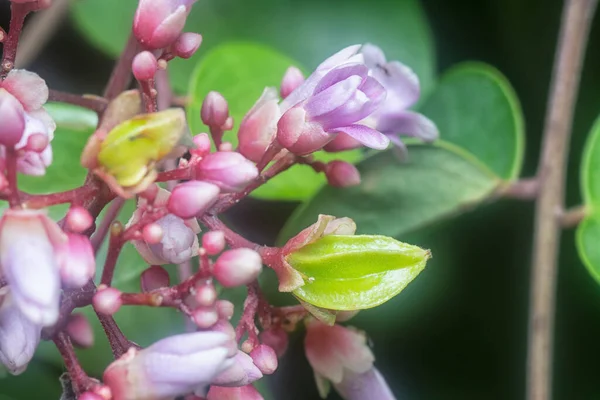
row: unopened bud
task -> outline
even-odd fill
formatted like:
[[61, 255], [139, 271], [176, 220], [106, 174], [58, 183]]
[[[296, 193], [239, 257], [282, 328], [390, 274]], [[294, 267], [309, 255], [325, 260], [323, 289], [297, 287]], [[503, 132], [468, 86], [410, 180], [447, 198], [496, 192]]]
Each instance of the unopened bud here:
[[280, 90], [280, 96], [284, 99], [292, 92], [303, 83], [305, 79], [303, 73], [296, 67], [290, 66], [286, 71], [282, 80]]
[[93, 330], [87, 318], [83, 314], [75, 313], [70, 316], [66, 327], [66, 331], [75, 345], [84, 348], [88, 348], [93, 346], [94, 342], [94, 335]]
[[202, 247], [206, 250], [207, 254], [212, 256], [216, 255], [220, 253], [224, 250], [225, 246], [225, 236], [223, 231], [209, 231], [202, 236]]
[[25, 150], [34, 152], [41, 153], [45, 150], [49, 143], [49, 139], [47, 135], [42, 133], [35, 133], [28, 137], [26, 147], [25, 145]]
[[148, 292], [157, 289], [169, 286], [170, 282], [170, 278], [168, 273], [163, 267], [156, 265], [150, 267], [143, 271], [140, 277], [140, 285], [143, 292]]
[[207, 209], [215, 203], [218, 198], [220, 192], [219, 187], [211, 183], [199, 181], [189, 181], [177, 185], [173, 190], [167, 204], [168, 211], [181, 218], [187, 219], [202, 215]]
[[102, 314], [109, 315], [113, 315], [118, 311], [122, 304], [121, 296], [121, 292], [115, 288], [109, 287], [105, 287], [103, 288], [99, 287], [98, 290], [94, 296], [92, 302], [94, 309], [98, 312]]
[[64, 285], [69, 288], [79, 288], [85, 285], [89, 280], [94, 278], [96, 268], [94, 252], [90, 241], [87, 236], [73, 233], [67, 235], [69, 240], [60, 247], [57, 252], [58, 263], [60, 270], [61, 279]]
[[211, 307], [201, 307], [193, 311], [192, 319], [197, 326], [202, 329], [207, 329], [211, 327], [218, 322], [218, 315], [215, 309]]
[[226, 251], [218, 258], [213, 268], [213, 273], [216, 279], [225, 287], [233, 287], [245, 285], [250, 283], [256, 279], [262, 270], [262, 261], [260, 255], [255, 251], [243, 248]]
[[273, 141], [277, 132], [277, 124], [281, 114], [278, 102], [277, 94], [275, 88], [266, 88], [259, 99], [246, 115], [242, 121], [238, 130], [239, 150], [242, 155], [255, 162], [259, 162], [264, 154], [266, 150]]
[[196, 171], [198, 178], [215, 184], [220, 187], [223, 191], [232, 192], [238, 192], [244, 189], [251, 182], [258, 177], [258, 171], [255, 165], [238, 152], [217, 152], [209, 154], [198, 163]]
[[191, 154], [199, 157], [203, 157], [209, 153], [211, 149], [211, 142], [208, 134], [204, 133], [201, 133], [193, 137], [193, 142], [196, 147], [189, 150]]
[[217, 298], [217, 293], [212, 283], [206, 283], [202, 282], [195, 287], [195, 298], [198, 304], [198, 305], [206, 307], [212, 306], [215, 302]]
[[274, 327], [260, 333], [259, 337], [262, 343], [266, 344], [275, 351], [277, 356], [282, 357], [286, 351], [288, 346], [289, 340], [288, 333], [280, 327]]
[[359, 172], [354, 165], [345, 161], [335, 160], [328, 163], [325, 168], [325, 172], [329, 185], [336, 187], [347, 187], [359, 185], [361, 181]]
[[274, 373], [277, 368], [278, 364], [277, 356], [275, 350], [269, 346], [262, 344], [253, 349], [250, 353], [251, 359], [252, 357], [254, 363], [259, 369], [263, 374], [268, 375]]
[[344, 133], [340, 132], [332, 141], [328, 143], [323, 147], [326, 152], [340, 152], [363, 147], [364, 145], [352, 137]]
[[197, 51], [200, 46], [202, 42], [202, 35], [195, 33], [187, 32], [180, 35], [173, 45], [172, 50], [175, 55], [181, 58], [188, 59]]
[[148, 48], [153, 49], [165, 48], [172, 44], [180, 35], [184, 27], [188, 15], [195, 0], [140, 0], [134, 19], [133, 26], [133, 32], [138, 41]]
[[201, 118], [204, 124], [210, 127], [217, 128], [221, 128], [226, 122], [229, 117], [229, 110], [227, 102], [223, 96], [218, 92], [212, 91], [207, 94], [202, 105], [201, 112]]
[[219, 386], [231, 387], [235, 387], [247, 385], [263, 377], [262, 374], [258, 368], [254, 364], [251, 357], [247, 354], [239, 350], [233, 360], [233, 365], [223, 372], [212, 381], [212, 384]]
[[94, 221], [90, 213], [84, 208], [79, 206], [74, 207], [70, 208], [66, 216], [66, 225], [69, 230], [76, 233], [81, 233], [85, 231], [91, 227]]
[[132, 64], [132, 70], [133, 74], [138, 81], [146, 81], [154, 78], [156, 72], [158, 68], [157, 59], [150, 51], [144, 51], [137, 54], [134, 58]]
[[219, 317], [226, 320], [230, 320], [232, 317], [234, 313], [234, 305], [232, 302], [225, 300], [218, 300], [216, 303], [216, 307]]
[[161, 226], [155, 223], [151, 223], [144, 226], [142, 232], [142, 236], [143, 240], [149, 244], [155, 244], [160, 243], [163, 237], [163, 231]]
[[22, 139], [25, 128], [25, 115], [23, 107], [19, 101], [14, 96], [4, 89], [0, 87], [0, 121], [3, 121], [0, 125], [0, 144], [9, 147], [13, 147]]

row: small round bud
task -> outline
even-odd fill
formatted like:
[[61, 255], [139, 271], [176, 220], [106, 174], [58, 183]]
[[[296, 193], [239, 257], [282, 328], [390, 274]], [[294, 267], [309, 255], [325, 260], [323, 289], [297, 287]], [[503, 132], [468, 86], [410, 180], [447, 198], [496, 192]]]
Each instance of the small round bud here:
[[202, 214], [217, 201], [220, 190], [219, 187], [211, 183], [199, 181], [190, 181], [177, 185], [173, 190], [167, 204], [168, 210], [173, 214], [181, 218], [186, 219], [193, 218]]
[[273, 348], [265, 344], [261, 344], [253, 349], [250, 353], [251, 359], [252, 357], [254, 363], [263, 374], [269, 375], [275, 372], [278, 366], [278, 362], [276, 353]]
[[213, 272], [216, 279], [225, 287], [233, 287], [245, 285], [250, 283], [256, 279], [262, 270], [262, 260], [259, 254], [255, 251], [243, 248], [226, 251], [219, 257], [214, 265]]
[[93, 298], [92, 303], [95, 310], [100, 313], [107, 315], [113, 315], [118, 311], [122, 304], [121, 295], [120, 291], [112, 287], [100, 286], [97, 291]]
[[234, 312], [234, 305], [232, 302], [225, 300], [219, 300], [217, 301], [216, 302], [216, 307], [219, 318], [226, 320], [230, 320], [233, 316]]
[[202, 283], [195, 288], [195, 298], [199, 306], [207, 307], [212, 306], [215, 302], [217, 298], [217, 293], [212, 283]]
[[259, 336], [261, 342], [267, 345], [275, 351], [278, 357], [282, 357], [286, 350], [288, 346], [289, 340], [288, 334], [282, 328], [278, 327], [274, 327], [270, 329], [262, 332], [261, 332]]
[[150, 203], [154, 202], [155, 199], [159, 191], [159, 186], [155, 184], [150, 184], [144, 191], [139, 194], [139, 196], [145, 199]]
[[75, 345], [84, 348], [88, 348], [93, 346], [94, 342], [94, 335], [93, 330], [87, 318], [83, 314], [75, 313], [70, 316], [67, 323], [66, 331]]
[[27, 139], [27, 144], [25, 148], [26, 150], [35, 152], [40, 153], [45, 150], [49, 143], [48, 136], [40, 133], [36, 133], [32, 135]]
[[218, 314], [214, 308], [206, 308], [202, 307], [195, 310], [192, 315], [192, 319], [195, 324], [201, 329], [207, 329], [211, 327], [217, 323], [218, 319]]
[[197, 164], [196, 171], [198, 178], [217, 185], [224, 191], [231, 192], [238, 192], [242, 190], [258, 176], [258, 170], [254, 164], [239, 153], [235, 152], [217, 152], [209, 154], [205, 157]]
[[132, 65], [132, 70], [133, 74], [138, 81], [146, 81], [154, 78], [156, 72], [158, 68], [157, 59], [150, 51], [144, 51], [137, 54], [133, 60]]
[[245, 353], [249, 353], [253, 350], [254, 346], [253, 342], [252, 342], [249, 340], [245, 340], [242, 344], [240, 348]]
[[303, 83], [305, 79], [303, 73], [296, 67], [290, 66], [286, 71], [282, 80], [280, 90], [280, 94], [282, 98], [285, 98], [298, 87]]
[[156, 265], [150, 267], [143, 271], [140, 277], [140, 285], [143, 292], [149, 292], [153, 290], [169, 286], [170, 282], [170, 278], [168, 273], [163, 267]]
[[221, 143], [218, 149], [220, 151], [224, 152], [233, 151], [233, 144], [230, 142], [225, 142]]
[[325, 168], [325, 174], [330, 185], [336, 187], [347, 187], [359, 185], [361, 181], [359, 172], [354, 165], [345, 161], [335, 160], [328, 163]]
[[142, 236], [143, 240], [149, 244], [155, 244], [160, 243], [163, 237], [163, 231], [161, 226], [155, 223], [150, 223], [143, 227]]
[[190, 153], [197, 156], [202, 157], [209, 153], [211, 149], [211, 142], [207, 133], [201, 133], [193, 137], [193, 142], [196, 148], [190, 149]]
[[173, 45], [172, 50], [175, 55], [181, 58], [188, 59], [197, 51], [200, 46], [202, 42], [202, 35], [195, 33], [187, 32], [180, 35]]
[[204, 124], [210, 127], [217, 128], [221, 128], [226, 122], [229, 117], [229, 111], [227, 102], [223, 96], [218, 92], [212, 91], [207, 94], [202, 105], [201, 112], [201, 118]]
[[94, 222], [93, 218], [89, 212], [84, 208], [79, 206], [75, 206], [70, 208], [66, 216], [66, 227], [71, 231], [77, 233], [81, 233], [85, 231], [91, 227]]
[[202, 247], [206, 250], [207, 254], [212, 256], [216, 255], [220, 253], [224, 250], [225, 246], [225, 237], [224, 232], [220, 231], [209, 231], [202, 236]]

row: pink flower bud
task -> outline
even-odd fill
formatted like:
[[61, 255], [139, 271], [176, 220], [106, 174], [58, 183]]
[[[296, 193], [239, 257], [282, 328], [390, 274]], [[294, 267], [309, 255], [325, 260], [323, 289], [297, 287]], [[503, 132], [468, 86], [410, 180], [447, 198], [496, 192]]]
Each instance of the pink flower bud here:
[[289, 341], [288, 333], [280, 327], [274, 327], [270, 329], [262, 332], [261, 332], [259, 336], [261, 342], [273, 349], [276, 353], [277, 357], [282, 357], [285, 353], [287, 349]]
[[195, 298], [199, 306], [208, 307], [214, 305], [217, 298], [217, 293], [212, 283], [202, 283], [194, 288], [195, 292]]
[[70, 316], [66, 327], [66, 331], [75, 345], [84, 348], [88, 348], [93, 346], [94, 342], [94, 336], [93, 329], [90, 324], [87, 318], [83, 314], [75, 313]]
[[167, 204], [168, 211], [181, 218], [187, 219], [200, 216], [211, 206], [217, 201], [220, 192], [219, 187], [211, 183], [199, 181], [189, 181], [177, 185], [173, 190]]
[[255, 165], [239, 153], [235, 152], [217, 152], [209, 154], [198, 163], [196, 171], [198, 178], [218, 185], [223, 191], [232, 192], [238, 192], [244, 189], [251, 182], [258, 177], [258, 171]]
[[336, 187], [347, 187], [359, 185], [361, 181], [359, 172], [354, 165], [345, 161], [335, 160], [328, 163], [325, 168], [325, 172], [329, 185]]
[[13, 147], [22, 139], [25, 128], [25, 113], [22, 105], [14, 96], [4, 89], [0, 88], [0, 121], [3, 121], [0, 125], [0, 144], [9, 147]]
[[103, 287], [105, 288], [98, 287], [98, 290], [94, 296], [92, 302], [94, 309], [98, 312], [107, 315], [113, 315], [118, 311], [122, 304], [121, 296], [121, 292], [117, 289], [110, 287]]
[[195, 33], [187, 32], [180, 35], [173, 45], [172, 50], [175, 55], [181, 58], [188, 59], [197, 51], [200, 46], [202, 42], [202, 35]]
[[142, 237], [145, 242], [149, 244], [156, 244], [161, 242], [164, 233], [161, 226], [155, 223], [152, 223], [145, 226], [142, 231]]
[[330, 142], [323, 147], [326, 152], [339, 152], [359, 148], [364, 146], [364, 145], [352, 137], [344, 133], [340, 133]]
[[153, 49], [165, 48], [172, 44], [180, 35], [184, 27], [188, 15], [195, 0], [140, 0], [134, 19], [133, 26], [133, 32], [139, 42], [148, 48]]
[[225, 239], [224, 232], [220, 231], [209, 231], [202, 236], [202, 246], [206, 251], [208, 255], [216, 255], [220, 253], [224, 250], [225, 246]]
[[229, 117], [229, 111], [227, 102], [223, 96], [218, 92], [212, 91], [207, 94], [202, 105], [201, 112], [201, 118], [204, 124], [210, 127], [217, 128], [221, 128], [226, 122]]
[[57, 256], [61, 279], [64, 285], [69, 288], [79, 288], [85, 285], [88, 281], [94, 277], [96, 268], [94, 253], [91, 243], [87, 236], [72, 233], [68, 235], [68, 242], [64, 245], [60, 247]]
[[205, 392], [213, 378], [232, 365], [233, 361], [227, 358], [228, 352], [227, 346], [232, 342], [226, 335], [214, 332], [194, 332], [167, 337], [140, 351], [132, 348], [123, 356], [108, 366], [103, 376], [103, 380], [111, 389], [113, 400], [125, 400], [142, 399], [146, 400], [163, 399], [170, 399], [196, 391]]
[[280, 90], [280, 94], [282, 98], [285, 98], [305, 81], [305, 78], [302, 72], [296, 67], [290, 66], [286, 71], [282, 80]]
[[247, 354], [239, 350], [233, 360], [233, 365], [213, 379], [212, 384], [217, 386], [234, 387], [244, 386], [250, 384], [259, 379], [263, 376], [261, 372], [254, 364], [251, 357]]
[[153, 262], [153, 264], [178, 264], [190, 259], [197, 254], [199, 248], [197, 236], [193, 229], [189, 227], [182, 219], [172, 214], [169, 214], [155, 222], [162, 227], [164, 233], [161, 242], [157, 244], [149, 244], [148, 247], [156, 261], [163, 261], [161, 262]]
[[326, 132], [320, 124], [315, 122], [308, 122], [306, 111], [301, 107], [294, 107], [283, 114], [278, 123], [277, 139], [280, 145], [297, 155], [307, 155], [312, 153], [321, 149], [336, 136]]
[[209, 391], [207, 395], [207, 400], [265, 400], [255, 387], [251, 385], [245, 385], [247, 386], [235, 387], [229, 387], [211, 386]]
[[71, 231], [77, 233], [81, 233], [85, 231], [91, 227], [94, 222], [93, 218], [90, 214], [85, 208], [79, 206], [75, 206], [70, 208], [66, 216], [66, 227]]
[[262, 270], [262, 260], [259, 254], [255, 251], [245, 248], [240, 248], [226, 251], [218, 258], [213, 268], [213, 273], [216, 279], [225, 287], [233, 287], [245, 285], [250, 283], [256, 279]]
[[42, 133], [35, 133], [28, 137], [26, 147], [25, 145], [24, 150], [33, 152], [38, 153], [42, 153], [46, 149], [49, 144], [48, 136]]
[[253, 349], [250, 354], [251, 357], [254, 363], [263, 374], [268, 375], [274, 373], [277, 368], [278, 364], [277, 356], [274, 349], [264, 344], [261, 344]]
[[170, 278], [168, 273], [163, 267], [156, 265], [150, 267], [143, 271], [140, 277], [140, 285], [143, 292], [148, 292], [157, 289], [169, 286], [170, 282]]
[[213, 326], [218, 320], [218, 315], [215, 309], [211, 307], [201, 307], [193, 311], [192, 319], [197, 326], [201, 329], [207, 329]]
[[193, 148], [189, 150], [191, 154], [199, 157], [203, 157], [209, 153], [211, 149], [211, 142], [207, 133], [201, 133], [193, 137], [193, 141], [196, 148]]
[[95, 393], [87, 391], [87, 392], [82, 393], [78, 398], [78, 400], [105, 400], [103, 397]]
[[266, 150], [273, 141], [277, 132], [277, 123], [281, 115], [276, 92], [274, 88], [266, 88], [259, 99], [246, 115], [242, 121], [238, 130], [239, 152], [247, 158], [255, 162], [259, 162]]
[[218, 300], [216, 303], [216, 308], [220, 318], [227, 320], [231, 319], [234, 313], [234, 305], [232, 302], [225, 300]]
[[144, 51], [137, 54], [134, 58], [132, 64], [132, 70], [133, 74], [138, 81], [146, 81], [154, 78], [156, 72], [158, 68], [157, 58], [149, 51]]

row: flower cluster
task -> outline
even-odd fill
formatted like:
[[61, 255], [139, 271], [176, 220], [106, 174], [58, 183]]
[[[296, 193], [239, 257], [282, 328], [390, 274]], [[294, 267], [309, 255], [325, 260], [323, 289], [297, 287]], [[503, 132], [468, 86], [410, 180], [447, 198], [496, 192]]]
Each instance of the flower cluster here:
[[[311, 165], [317, 173], [324, 173], [331, 186], [343, 187], [360, 184], [360, 174], [352, 164], [337, 159], [324, 164], [311, 157], [317, 151], [337, 152], [364, 146], [383, 151], [391, 141], [405, 150], [397, 135], [408, 135], [432, 142], [438, 135], [435, 125], [422, 115], [407, 109], [419, 99], [419, 84], [415, 73], [398, 61], [388, 62], [380, 49], [371, 44], [349, 46], [324, 61], [305, 79], [300, 69], [289, 67], [279, 89], [267, 88], [239, 124], [237, 150], [222, 138], [234, 125], [226, 99], [217, 91], [207, 94], [199, 116], [211, 132], [191, 134], [183, 110], [175, 106], [165, 71], [173, 58], [190, 58], [202, 44], [201, 35], [182, 31], [195, 0], [139, 0], [132, 27], [132, 35], [103, 97], [51, 94], [54, 100], [74, 103], [98, 111], [99, 123], [81, 155], [81, 165], [89, 171], [81, 187], [63, 192], [32, 196], [19, 190], [17, 173], [42, 176], [52, 161], [51, 142], [56, 126], [43, 107], [50, 95], [45, 82], [33, 72], [12, 69], [17, 43], [5, 42], [0, 83], [0, 197], [9, 204], [0, 218], [0, 361], [13, 375], [25, 371], [41, 339], [53, 340], [64, 359], [77, 397], [86, 400], [164, 400], [184, 396], [191, 399], [263, 399], [252, 383], [275, 372], [288, 344], [288, 334], [304, 322], [306, 354], [324, 397], [330, 382], [345, 399], [393, 399], [393, 395], [373, 364], [374, 358], [361, 332], [336, 324], [359, 309], [335, 304], [327, 310], [305, 302], [291, 307], [275, 307], [263, 296], [258, 279], [265, 264], [277, 273], [280, 291], [289, 292], [312, 283], [315, 278], [294, 268], [293, 255], [328, 239], [354, 234], [356, 227], [352, 219], [324, 216], [279, 248], [253, 243], [224, 224], [219, 216], [263, 184], [297, 164]], [[189, 332], [166, 337], [143, 349], [125, 337], [112, 317], [124, 306], [170, 307], [179, 311], [188, 322]], [[106, 367], [101, 381], [86, 375], [76, 357], [72, 346], [92, 347], [95, 335], [87, 318], [73, 310], [92, 304], [108, 338], [116, 360]], [[147, 266], [139, 277], [141, 292], [123, 292], [113, 280], [123, 247], [133, 245]], [[13, 19], [50, 6], [50, 0], [12, 1]], [[248, 294], [243, 304], [235, 305], [221, 297], [222, 290], [245, 286]], [[47, 207], [59, 204], [71, 205], [59, 223], [48, 217]], [[124, 225], [116, 219], [127, 199], [137, 206]], [[98, 249], [107, 240], [107, 254], [96, 277]], [[402, 257], [426, 260], [428, 252], [410, 253], [401, 248]], [[383, 240], [364, 236], [361, 249]], [[178, 264], [178, 282], [172, 282], [171, 264]], [[130, 76], [136, 78], [139, 89], [127, 90]], [[357, 273], [372, 276], [361, 265]], [[398, 250], [389, 245], [385, 257]], [[237, 306], [241, 316], [232, 319]], [[402, 285], [411, 280], [403, 274]]]

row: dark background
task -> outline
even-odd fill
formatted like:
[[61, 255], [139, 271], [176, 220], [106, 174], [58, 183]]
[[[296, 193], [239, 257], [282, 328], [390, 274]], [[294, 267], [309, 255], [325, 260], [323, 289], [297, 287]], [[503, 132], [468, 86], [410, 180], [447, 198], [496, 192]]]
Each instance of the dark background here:
[[[520, 399], [524, 394], [528, 296], [532, 234], [533, 205], [527, 202], [503, 201], [485, 207], [404, 240], [431, 243], [433, 249], [444, 249], [445, 259], [438, 259], [396, 300], [377, 309], [360, 314], [353, 323], [369, 331], [380, 368], [388, 378], [398, 398], [415, 399]], [[526, 158], [523, 176], [534, 175], [536, 166], [562, 2], [553, 0], [422, 0], [435, 37], [439, 72], [463, 60], [480, 60], [494, 65], [508, 77], [518, 94], [525, 116], [527, 137]], [[554, 379], [555, 399], [591, 399], [600, 397], [598, 362], [600, 355], [600, 288], [580, 262], [575, 251], [573, 231], [564, 231], [559, 276]], [[113, 62], [85, 43], [66, 21], [30, 68], [44, 76], [53, 88], [83, 92], [100, 93]], [[570, 155], [568, 181], [568, 205], [577, 205], [579, 201], [578, 168], [585, 137], [600, 109], [600, 53], [600, 20], [596, 17], [583, 74]], [[301, 350], [301, 337], [297, 337], [274, 380], [278, 399], [317, 399], [310, 370]], [[250, 204], [243, 205], [232, 213], [250, 233], [256, 222], [263, 228], [266, 220], [272, 221], [266, 232], [272, 241], [281, 223], [293, 208], [294, 204], [276, 204], [252, 201], [252, 214], [248, 213]], [[7, 27], [8, 13], [7, 1], [2, 1], [0, 19], [3, 27]]]

